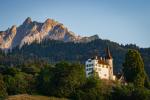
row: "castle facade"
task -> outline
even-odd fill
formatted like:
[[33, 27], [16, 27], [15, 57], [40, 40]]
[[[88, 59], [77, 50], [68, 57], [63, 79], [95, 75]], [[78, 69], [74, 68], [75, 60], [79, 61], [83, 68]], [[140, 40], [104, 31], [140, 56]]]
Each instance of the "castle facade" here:
[[113, 73], [113, 59], [110, 52], [109, 48], [107, 46], [106, 52], [106, 56], [104, 57], [100, 57], [96, 56], [87, 60], [85, 63], [86, 77], [88, 77], [94, 74], [95, 71], [96, 75], [97, 73], [100, 79], [115, 80], [115, 77]]

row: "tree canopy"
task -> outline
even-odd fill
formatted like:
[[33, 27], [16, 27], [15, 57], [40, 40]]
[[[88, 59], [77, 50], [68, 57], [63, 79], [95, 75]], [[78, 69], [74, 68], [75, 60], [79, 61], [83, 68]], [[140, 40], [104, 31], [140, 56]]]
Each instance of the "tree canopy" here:
[[144, 83], [146, 78], [146, 72], [145, 72], [143, 60], [140, 54], [137, 50], [129, 50], [126, 55], [125, 58], [125, 62], [123, 64], [123, 73], [125, 78], [127, 82], [133, 82], [134, 84], [135, 85], [140, 87], [144, 87]]

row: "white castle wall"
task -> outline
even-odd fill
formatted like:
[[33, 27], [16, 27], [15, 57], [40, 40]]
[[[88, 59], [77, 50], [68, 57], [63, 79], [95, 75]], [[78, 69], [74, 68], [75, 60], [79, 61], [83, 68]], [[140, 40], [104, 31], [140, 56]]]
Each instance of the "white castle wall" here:
[[99, 60], [101, 60], [96, 58], [94, 59], [88, 59], [85, 63], [86, 68], [85, 66], [86, 73], [86, 77], [90, 77], [89, 76], [93, 75], [93, 72], [96, 72], [101, 79], [115, 80], [115, 76], [113, 74], [113, 59], [106, 59], [105, 62], [107, 64], [101, 64], [97, 61]]

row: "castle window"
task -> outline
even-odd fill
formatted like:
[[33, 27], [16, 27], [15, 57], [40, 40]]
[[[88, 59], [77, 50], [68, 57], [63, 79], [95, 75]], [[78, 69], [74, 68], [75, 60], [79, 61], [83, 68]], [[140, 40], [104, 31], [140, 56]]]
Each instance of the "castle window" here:
[[91, 59], [89, 59], [88, 62], [91, 62]]
[[87, 74], [90, 75], [90, 73]]
[[89, 64], [88, 67], [91, 67], [92, 65], [93, 64]]
[[93, 71], [93, 68], [87, 68], [89, 69], [85, 69], [88, 71]]
[[94, 72], [89, 72], [88, 75], [90, 75]]

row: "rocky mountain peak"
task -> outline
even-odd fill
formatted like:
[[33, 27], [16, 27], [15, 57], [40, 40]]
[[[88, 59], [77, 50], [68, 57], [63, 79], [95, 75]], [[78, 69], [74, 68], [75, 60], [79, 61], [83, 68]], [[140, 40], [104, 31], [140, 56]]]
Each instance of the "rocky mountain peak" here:
[[48, 18], [44, 23], [49, 24], [56, 24], [57, 22], [52, 19]]
[[26, 25], [27, 24], [33, 23], [32, 22], [32, 21], [30, 17], [27, 17], [25, 21], [22, 23]]
[[42, 27], [42, 31], [48, 32], [50, 30], [57, 24], [57, 22], [51, 19], [47, 19], [44, 23]]
[[94, 39], [92, 40], [99, 39], [99, 37], [96, 33], [96, 35], [90, 36]]
[[10, 30], [11, 33], [16, 33], [17, 29], [17, 26], [15, 25], [13, 25]]

